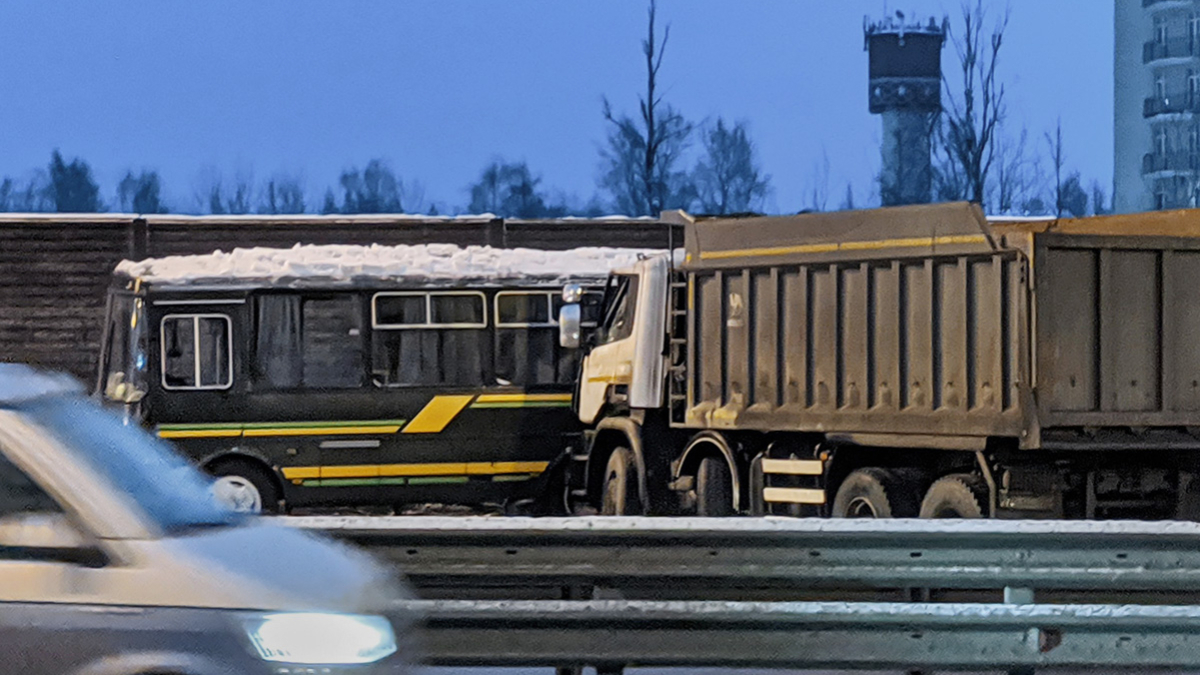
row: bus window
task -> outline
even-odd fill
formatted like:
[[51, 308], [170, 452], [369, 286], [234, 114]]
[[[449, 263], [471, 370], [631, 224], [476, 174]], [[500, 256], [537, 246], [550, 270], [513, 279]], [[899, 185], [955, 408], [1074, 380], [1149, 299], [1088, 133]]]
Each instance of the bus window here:
[[222, 314], [198, 314], [192, 315], [174, 314], [163, 317], [161, 325], [162, 377], [164, 389], [184, 389], [205, 390], [230, 388], [232, 382], [232, 334], [230, 317]]
[[572, 377], [575, 370], [568, 366], [565, 372], [560, 372], [557, 324], [552, 320], [552, 292], [514, 292], [504, 291], [495, 296], [496, 316], [496, 343], [495, 372], [500, 384], [509, 384], [521, 386], [540, 384], [552, 384], [564, 381], [561, 376]]
[[256, 340], [255, 363], [256, 384], [278, 389], [305, 388], [350, 388], [362, 386], [365, 372], [361, 336], [362, 318], [358, 296], [351, 295], [311, 298], [295, 295], [269, 294], [256, 298]]
[[417, 386], [481, 386], [485, 381], [485, 364], [490, 365], [490, 351], [487, 344], [487, 319], [483, 293], [469, 291], [450, 291], [423, 293], [382, 292], [372, 297], [372, 371], [376, 385], [390, 387]]

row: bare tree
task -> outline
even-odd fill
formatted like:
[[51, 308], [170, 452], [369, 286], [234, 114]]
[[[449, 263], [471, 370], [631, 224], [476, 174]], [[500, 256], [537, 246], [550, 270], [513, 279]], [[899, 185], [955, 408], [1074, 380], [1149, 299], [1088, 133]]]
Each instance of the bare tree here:
[[135, 176], [132, 171], [128, 171], [119, 183], [117, 191], [119, 204], [122, 211], [142, 214], [165, 213], [167, 210], [161, 199], [161, 181], [156, 171], [142, 171]]
[[996, 68], [1008, 19], [1007, 13], [994, 24], [990, 33], [985, 33], [986, 14], [982, 0], [976, 0], [975, 6], [963, 3], [963, 33], [956, 36], [951, 29], [951, 37], [958, 57], [962, 79], [961, 93], [957, 95], [946, 80], [946, 104], [939, 130], [937, 145], [945, 160], [939, 163], [939, 168], [961, 178], [961, 183], [946, 180], [946, 175], [939, 181], [940, 197], [946, 198], [946, 186], [961, 186], [963, 192], [956, 197], [982, 203], [985, 199], [988, 176], [995, 158], [994, 140], [997, 127], [1005, 112], [1004, 86], [996, 80]]
[[1064, 210], [1064, 183], [1062, 177], [1063, 170], [1065, 163], [1065, 153], [1063, 145], [1061, 119], [1059, 119], [1052, 135], [1049, 131], [1045, 135], [1045, 139], [1048, 145], [1054, 176], [1054, 209], [1057, 217], [1061, 217]]
[[219, 171], [212, 167], [205, 167], [201, 172], [194, 185], [194, 196], [199, 212], [217, 215], [234, 214], [247, 214], [252, 212], [253, 190], [254, 181], [250, 171], [238, 171], [233, 180], [227, 184], [223, 179]]
[[1038, 155], [1030, 149], [1027, 130], [1023, 128], [1015, 137], [1000, 129], [994, 139], [996, 156], [993, 173], [990, 177], [989, 201], [995, 213], [1008, 214], [1023, 212], [1024, 205], [1045, 189], [1045, 181]]
[[53, 211], [55, 206], [50, 195], [49, 178], [44, 170], [35, 170], [27, 179], [19, 181], [7, 177], [0, 181], [0, 212], [44, 212]]
[[656, 0], [651, 0], [649, 7], [648, 37], [641, 42], [647, 70], [647, 88], [644, 96], [639, 96], [640, 118], [636, 121], [628, 116], [615, 114], [607, 98], [603, 99], [603, 116], [613, 126], [608, 139], [608, 147], [602, 150], [602, 174], [600, 185], [612, 195], [617, 208], [632, 215], [656, 215], [664, 209], [685, 207], [695, 194], [685, 172], [676, 170], [675, 166], [687, 146], [693, 125], [664, 100], [658, 89], [658, 77], [669, 38], [669, 26], [665, 27], [661, 44], [656, 42]]
[[827, 153], [823, 147], [820, 160], [814, 166], [810, 187], [807, 191], [809, 198], [809, 203], [805, 208], [812, 211], [819, 212], [826, 210], [829, 197], [829, 181], [830, 163]]
[[257, 213], [264, 214], [301, 214], [306, 212], [306, 206], [304, 192], [301, 181], [297, 178], [285, 175], [279, 175], [270, 179], [263, 188]]
[[489, 212], [503, 217], [524, 218], [542, 218], [548, 215], [545, 195], [540, 191], [541, 178], [534, 176], [525, 161], [510, 163], [496, 157], [481, 173], [479, 181], [471, 185], [469, 189], [471, 200], [468, 209], [473, 213]]
[[737, 122], [731, 127], [726, 127], [723, 120], [718, 118], [716, 126], [703, 130], [704, 155], [698, 162], [693, 174], [701, 205], [707, 214], [724, 214], [746, 212], [759, 207], [770, 189], [770, 175], [763, 174], [756, 160], [754, 144], [749, 140], [746, 122]]
[[1111, 212], [1111, 206], [1109, 205], [1105, 190], [1099, 181], [1093, 180], [1091, 184], [1091, 206], [1093, 215], [1105, 215]]

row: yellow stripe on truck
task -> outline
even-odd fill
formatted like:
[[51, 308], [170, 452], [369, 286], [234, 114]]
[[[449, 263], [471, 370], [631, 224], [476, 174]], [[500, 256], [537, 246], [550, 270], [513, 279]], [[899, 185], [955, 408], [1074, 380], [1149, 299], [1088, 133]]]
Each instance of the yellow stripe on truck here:
[[474, 399], [474, 395], [440, 395], [434, 397], [403, 429], [401, 433], [439, 433]]
[[766, 474], [787, 475], [823, 475], [823, 463], [819, 460], [785, 459], [775, 459], [763, 458], [762, 463], [762, 472]]
[[832, 243], [711, 251], [700, 252], [701, 260], [727, 259], [745, 257], [754, 257], [825, 253], [840, 251], [854, 251], [955, 245], [986, 244], [988, 240], [985, 235], [947, 235], [949, 236], [891, 239], [887, 240]]
[[767, 487], [763, 489], [763, 501], [773, 503], [825, 504], [825, 493], [822, 489]]

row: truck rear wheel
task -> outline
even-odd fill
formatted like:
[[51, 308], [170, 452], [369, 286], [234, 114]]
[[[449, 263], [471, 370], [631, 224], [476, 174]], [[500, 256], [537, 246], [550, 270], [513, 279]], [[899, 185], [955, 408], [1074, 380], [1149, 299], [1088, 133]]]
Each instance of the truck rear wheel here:
[[920, 518], [985, 518], [988, 514], [988, 487], [979, 476], [964, 473], [948, 475], [935, 481], [930, 487], [921, 504]]
[[918, 485], [915, 480], [909, 480], [899, 471], [875, 467], [869, 467], [852, 471], [841, 484], [835, 496], [831, 510], [832, 516], [838, 518], [909, 518], [918, 516], [919, 506], [917, 498]]
[[703, 517], [724, 517], [734, 515], [732, 484], [732, 478], [728, 464], [723, 457], [708, 456], [701, 460], [695, 477], [696, 507], [697, 515]]
[[606, 468], [601, 508], [601, 515], [642, 515], [642, 510], [639, 495], [639, 476], [635, 459], [631, 451], [624, 447], [617, 447], [611, 453]]

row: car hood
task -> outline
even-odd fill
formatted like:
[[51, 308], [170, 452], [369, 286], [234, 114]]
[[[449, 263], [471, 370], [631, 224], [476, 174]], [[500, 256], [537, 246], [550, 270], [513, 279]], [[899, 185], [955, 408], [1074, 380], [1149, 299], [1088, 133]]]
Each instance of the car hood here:
[[156, 567], [173, 576], [176, 587], [192, 598], [178, 598], [185, 605], [279, 611], [333, 611], [355, 613], [384, 613], [398, 601], [410, 597], [397, 571], [379, 564], [368, 554], [320, 535], [272, 524], [265, 520], [242, 526], [200, 530], [190, 534], [158, 540], [161, 546], [146, 546], [148, 567]]

